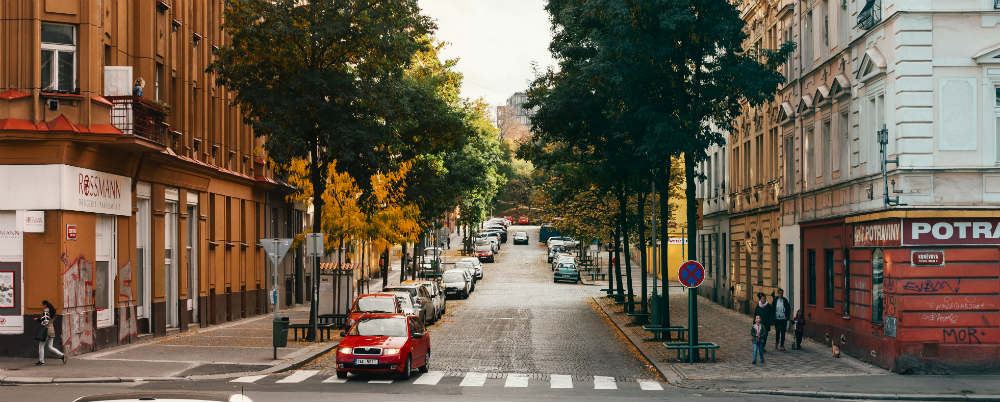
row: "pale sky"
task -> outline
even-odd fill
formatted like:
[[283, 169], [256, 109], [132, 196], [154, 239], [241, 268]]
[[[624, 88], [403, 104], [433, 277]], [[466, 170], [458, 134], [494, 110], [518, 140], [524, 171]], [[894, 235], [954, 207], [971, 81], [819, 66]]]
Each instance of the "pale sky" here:
[[531, 62], [536, 62], [541, 70], [555, 64], [547, 48], [551, 39], [548, 16], [544, 9], [547, 0], [419, 0], [423, 13], [435, 19], [438, 25], [437, 39], [449, 43], [443, 50], [442, 58], [459, 58], [456, 69], [464, 75], [462, 96], [472, 99], [482, 97], [493, 106], [502, 105], [513, 92], [526, 90], [534, 75]]

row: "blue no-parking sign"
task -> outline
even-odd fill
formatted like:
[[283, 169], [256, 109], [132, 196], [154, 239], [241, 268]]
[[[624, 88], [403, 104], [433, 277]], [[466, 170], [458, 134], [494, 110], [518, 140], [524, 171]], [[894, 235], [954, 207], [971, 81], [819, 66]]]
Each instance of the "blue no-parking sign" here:
[[690, 260], [681, 264], [678, 273], [678, 279], [682, 285], [688, 288], [697, 288], [703, 281], [705, 277], [705, 270], [702, 264], [697, 261]]

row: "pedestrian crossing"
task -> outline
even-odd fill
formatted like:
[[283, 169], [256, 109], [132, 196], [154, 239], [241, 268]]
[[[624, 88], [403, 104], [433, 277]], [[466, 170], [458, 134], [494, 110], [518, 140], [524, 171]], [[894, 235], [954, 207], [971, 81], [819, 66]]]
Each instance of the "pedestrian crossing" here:
[[577, 377], [577, 382], [572, 375], [552, 374], [544, 377], [534, 376], [524, 373], [509, 373], [499, 376], [482, 372], [448, 373], [440, 371], [433, 371], [415, 376], [409, 380], [396, 380], [379, 376], [375, 377], [352, 376], [348, 378], [338, 378], [333, 372], [325, 372], [321, 374], [319, 370], [296, 370], [288, 374], [252, 375], [232, 379], [228, 382], [243, 384], [295, 384], [316, 382], [334, 385], [363, 383], [384, 385], [397, 384], [420, 386], [438, 386], [447, 383], [454, 386], [473, 388], [492, 387], [514, 388], [547, 387], [551, 389], [588, 389], [613, 391], [622, 388], [637, 389], [643, 391], [664, 391], [662, 382], [645, 379], [638, 379], [634, 381], [621, 381], [611, 376], [591, 376], [588, 381]]

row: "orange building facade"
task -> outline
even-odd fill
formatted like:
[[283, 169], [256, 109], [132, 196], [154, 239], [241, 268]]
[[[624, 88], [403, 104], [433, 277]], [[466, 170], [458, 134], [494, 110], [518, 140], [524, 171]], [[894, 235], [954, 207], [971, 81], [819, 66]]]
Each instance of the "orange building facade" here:
[[[64, 349], [72, 355], [129, 342], [144, 334], [161, 335], [268, 312], [266, 293], [272, 276], [257, 238], [300, 233], [304, 219], [301, 210], [282, 202], [288, 187], [272, 179], [259, 139], [243, 121], [239, 109], [230, 105], [233, 96], [206, 72], [213, 50], [227, 40], [220, 29], [222, 3], [182, 1], [7, 0], [0, 9], [0, 317], [0, 355], [28, 354], [42, 300], [50, 300], [58, 310], [56, 326]], [[301, 291], [301, 257], [292, 256], [280, 270], [282, 288]], [[138, 80], [145, 82], [140, 91], [135, 88]]]

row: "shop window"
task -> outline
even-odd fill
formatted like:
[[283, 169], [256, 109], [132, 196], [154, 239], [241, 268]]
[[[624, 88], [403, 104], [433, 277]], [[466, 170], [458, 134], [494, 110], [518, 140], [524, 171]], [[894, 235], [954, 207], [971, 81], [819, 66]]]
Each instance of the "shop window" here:
[[874, 249], [872, 256], [872, 302], [871, 306], [872, 314], [872, 323], [883, 323], [883, 280], [885, 260], [882, 249]]
[[834, 308], [834, 291], [835, 287], [834, 280], [834, 251], [830, 249], [825, 249], [824, 254], [825, 273], [824, 276], [825, 287], [824, 302], [824, 307], [829, 308]]
[[140, 317], [148, 317], [149, 315], [147, 310], [149, 305], [147, 287], [149, 283], [150, 259], [150, 218], [151, 211], [149, 198], [137, 198], [136, 230], [136, 261], [135, 272], [137, 281], [136, 292], [136, 299], [139, 306], [137, 314]]
[[74, 91], [76, 87], [76, 54], [77, 48], [76, 27], [69, 25], [41, 23], [41, 87], [43, 91]]
[[850, 295], [851, 291], [851, 279], [849, 250], [845, 248], [843, 260], [844, 278], [844, 290], [843, 294], [844, 300], [844, 317], [850, 317], [851, 303]]
[[807, 303], [810, 305], [816, 305], [816, 251], [810, 248], [807, 252], [807, 273], [808, 277], [807, 290]]
[[94, 284], [95, 290], [95, 305], [97, 312], [97, 327], [102, 328], [112, 326], [114, 321], [113, 316], [115, 300], [114, 293], [115, 289], [114, 285], [116, 246], [116, 233], [115, 216], [99, 215], [97, 221], [95, 240], [95, 280]]
[[178, 202], [175, 198], [171, 200], [171, 196], [176, 197], [176, 189], [167, 193], [166, 210], [164, 216], [164, 288], [166, 299], [166, 326], [171, 328], [179, 326], [178, 300], [179, 296], [178, 276], [178, 246], [177, 242], [178, 236]]

